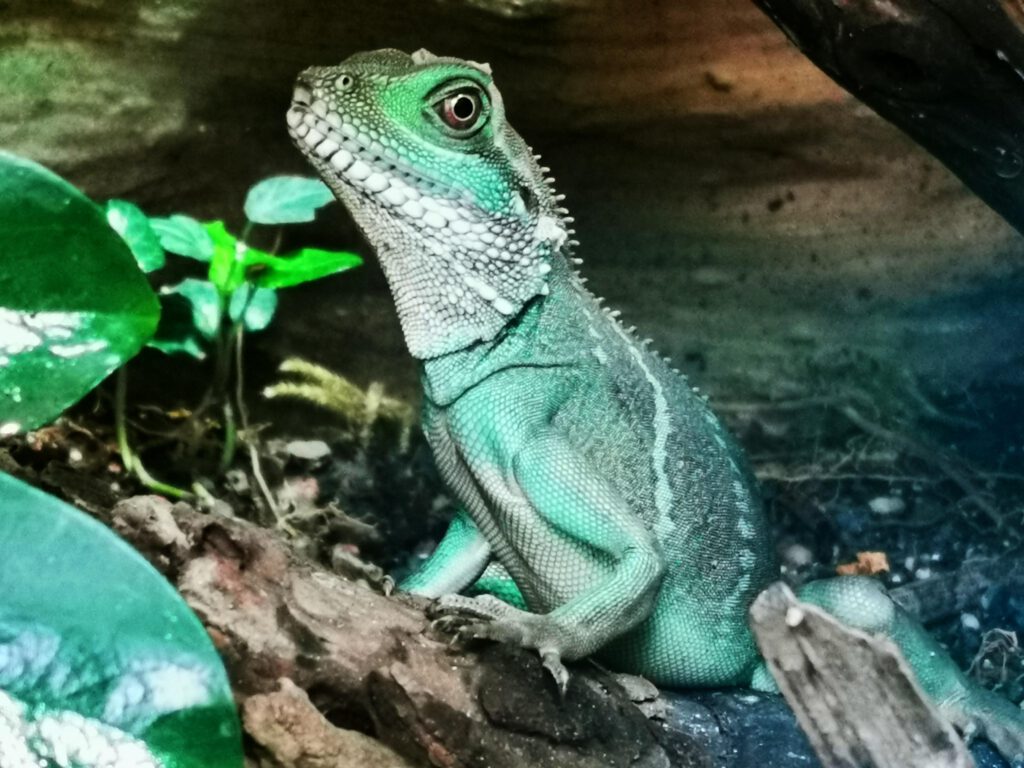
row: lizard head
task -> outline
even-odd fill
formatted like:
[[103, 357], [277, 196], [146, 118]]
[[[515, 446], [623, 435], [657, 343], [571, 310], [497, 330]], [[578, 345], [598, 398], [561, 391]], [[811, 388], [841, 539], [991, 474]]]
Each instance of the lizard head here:
[[506, 121], [503, 102], [486, 65], [419, 52], [409, 55], [394, 49], [357, 54], [336, 67], [312, 67], [300, 74], [287, 118], [292, 138], [354, 218], [377, 253], [395, 299], [407, 344], [415, 357], [431, 358], [492, 339], [536, 297], [547, 293], [547, 277], [569, 234], [554, 195], [529, 147]]

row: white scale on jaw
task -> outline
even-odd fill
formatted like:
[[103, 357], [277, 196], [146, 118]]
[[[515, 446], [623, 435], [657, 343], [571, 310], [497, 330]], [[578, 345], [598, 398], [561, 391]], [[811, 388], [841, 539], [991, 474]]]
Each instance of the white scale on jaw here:
[[[294, 134], [304, 142], [314, 154], [326, 162], [352, 186], [369, 193], [393, 208], [399, 209], [406, 218], [417, 223], [425, 230], [437, 230], [440, 235], [446, 230], [459, 237], [459, 244], [468, 250], [482, 252], [489, 258], [516, 262], [526, 268], [535, 262], [532, 257], [502, 250], [509, 244], [506, 237], [489, 232], [485, 223], [475, 222], [469, 211], [462, 211], [445, 201], [424, 195], [401, 178], [402, 171], [386, 161], [398, 161], [399, 153], [377, 141], [377, 131], [364, 132], [353, 124], [344, 122], [338, 114], [329, 111], [325, 102], [317, 99], [306, 112], [295, 109], [288, 112], [288, 124]], [[517, 308], [488, 282], [462, 268], [456, 268], [465, 285], [502, 315], [513, 315]], [[545, 215], [538, 221], [534, 236], [535, 241], [548, 243], [553, 251], [560, 248], [567, 236], [560, 223]], [[543, 278], [551, 271], [550, 263], [542, 262], [537, 265], [537, 275]], [[462, 299], [462, 291], [451, 291], [448, 300]], [[525, 215], [525, 205], [520, 198], [514, 201]], [[380, 158], [386, 162], [383, 168], [374, 167]], [[541, 288], [542, 295], [549, 293], [546, 281]], [[368, 154], [374, 155], [373, 159], [362, 159]]]

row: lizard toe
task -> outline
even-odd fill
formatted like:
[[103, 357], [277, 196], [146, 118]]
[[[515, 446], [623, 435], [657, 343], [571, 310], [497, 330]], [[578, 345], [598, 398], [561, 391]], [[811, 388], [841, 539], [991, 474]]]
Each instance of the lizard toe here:
[[488, 596], [471, 597], [455, 594], [447, 594], [441, 596], [434, 601], [428, 610], [428, 614], [432, 616], [444, 616], [449, 615], [467, 617], [480, 620], [493, 620], [499, 618], [502, 612], [494, 603], [500, 604], [501, 601], [481, 599]]
[[[962, 738], [965, 744], [969, 746], [975, 741], [980, 734], [980, 729], [976, 722], [972, 721], [969, 721], [960, 728]], [[954, 725], [958, 725], [955, 722]]]
[[444, 635], [451, 635], [453, 642], [458, 640], [459, 636], [464, 628], [471, 620], [467, 617], [453, 614], [440, 616], [431, 621], [430, 626], [431, 630]]
[[549, 649], [540, 651], [543, 666], [551, 675], [554, 680], [559, 692], [560, 697], [564, 700], [569, 681], [569, 672], [562, 662], [560, 654], [557, 650]]

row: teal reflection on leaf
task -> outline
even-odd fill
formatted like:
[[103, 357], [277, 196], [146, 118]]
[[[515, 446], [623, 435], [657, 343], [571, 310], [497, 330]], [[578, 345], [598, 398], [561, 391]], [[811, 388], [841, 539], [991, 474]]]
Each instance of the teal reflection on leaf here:
[[[0, 768], [71, 765], [77, 768], [240, 768], [242, 761], [238, 721], [224, 668], [202, 625], [173, 588], [142, 557], [108, 529], [69, 506], [6, 475], [0, 474], [0, 661]], [[19, 762], [15, 756], [28, 754], [34, 762]]]

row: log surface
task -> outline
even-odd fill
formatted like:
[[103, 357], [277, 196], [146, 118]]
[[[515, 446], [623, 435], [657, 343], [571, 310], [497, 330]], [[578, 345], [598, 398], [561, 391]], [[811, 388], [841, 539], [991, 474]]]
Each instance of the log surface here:
[[906, 768], [913, 765], [934, 768], [972, 768], [974, 763], [950, 724], [939, 715], [915, 681], [904, 659], [891, 641], [845, 627], [822, 610], [798, 601], [787, 586], [777, 582], [758, 597], [751, 609], [752, 627], [764, 659], [825, 768]]
[[[269, 765], [304, 768], [332, 765], [390, 765], [498, 768], [668, 768], [671, 762], [652, 725], [611, 675], [585, 669], [574, 674], [563, 702], [535, 654], [489, 644], [453, 651], [446, 637], [434, 634], [423, 614], [424, 601], [387, 597], [298, 558], [278, 535], [239, 520], [212, 517], [152, 496], [129, 498], [112, 509], [111, 525], [168, 577], [205, 624], [224, 660], [242, 711], [245, 730]], [[676, 765], [702, 765], [699, 752], [673, 757]]]

